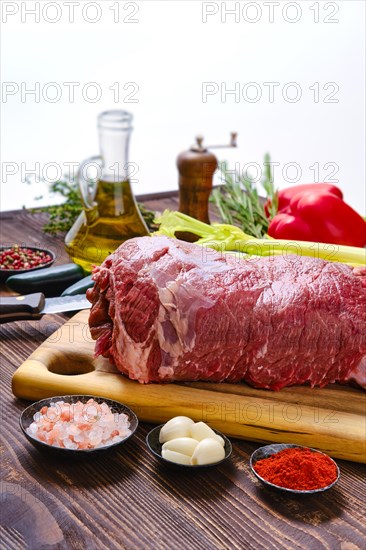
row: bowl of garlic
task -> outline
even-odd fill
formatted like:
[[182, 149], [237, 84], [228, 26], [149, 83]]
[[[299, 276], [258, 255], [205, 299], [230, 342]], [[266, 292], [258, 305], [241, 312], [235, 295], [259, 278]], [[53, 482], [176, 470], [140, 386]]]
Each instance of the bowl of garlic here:
[[178, 416], [171, 419], [166, 423], [155, 427], [146, 435], [146, 444], [151, 453], [162, 463], [168, 466], [183, 469], [199, 469], [216, 466], [220, 464], [229, 458], [232, 452], [232, 446], [230, 441], [225, 435], [218, 431], [213, 429], [204, 422], [195, 422], [190, 418], [183, 416]]

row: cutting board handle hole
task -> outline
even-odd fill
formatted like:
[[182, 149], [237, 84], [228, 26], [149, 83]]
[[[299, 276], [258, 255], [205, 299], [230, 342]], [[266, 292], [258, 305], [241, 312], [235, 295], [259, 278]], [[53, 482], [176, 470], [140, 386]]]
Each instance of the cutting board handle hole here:
[[94, 366], [91, 362], [87, 360], [74, 361], [66, 360], [61, 362], [59, 357], [54, 361], [50, 362], [47, 366], [50, 373], [61, 375], [72, 376], [85, 374], [95, 371]]

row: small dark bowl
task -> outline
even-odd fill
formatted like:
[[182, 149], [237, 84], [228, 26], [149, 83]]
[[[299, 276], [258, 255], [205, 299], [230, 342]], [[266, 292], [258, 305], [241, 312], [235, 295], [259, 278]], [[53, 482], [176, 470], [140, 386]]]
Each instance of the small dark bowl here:
[[146, 436], [146, 444], [150, 452], [164, 465], [174, 469], [187, 471], [192, 470], [196, 471], [199, 470], [215, 467], [227, 460], [230, 456], [232, 452], [232, 446], [230, 440], [222, 433], [216, 430], [213, 431], [225, 440], [225, 458], [215, 463], [204, 465], [188, 465], [180, 464], [164, 459], [161, 454], [162, 449], [162, 445], [159, 440], [160, 431], [165, 424], [162, 424], [152, 429]]
[[[28, 273], [28, 272], [35, 271], [49, 267], [53, 264], [57, 256], [50, 250], [42, 248], [23, 245], [21, 245], [20, 248], [27, 248], [31, 250], [36, 251], [44, 252], [51, 256], [51, 260], [46, 263], [40, 265], [32, 268], [15, 270], [16, 269], [0, 269], [0, 282], [4, 282], [9, 277], [13, 275]], [[9, 248], [13, 248], [10, 246], [0, 246], [0, 252]]]
[[[65, 395], [44, 399], [36, 402], [26, 408], [22, 413], [19, 420], [21, 429], [28, 441], [34, 445], [38, 450], [47, 452], [60, 457], [79, 458], [86, 458], [91, 456], [96, 457], [118, 448], [133, 436], [138, 426], [138, 419], [136, 415], [130, 408], [119, 402], [101, 397], [86, 395]], [[53, 446], [47, 443], [41, 441], [26, 432], [26, 430], [34, 420], [33, 416], [36, 412], [40, 411], [43, 406], [48, 406], [53, 402], [61, 400], [72, 404], [80, 401], [85, 404], [91, 398], [100, 404], [104, 402], [112, 409], [113, 413], [123, 413], [127, 415], [130, 423], [130, 428], [131, 434], [121, 441], [98, 448], [81, 450], [77, 449], [70, 449]]]
[[[339, 468], [335, 461], [325, 454], [315, 449], [293, 444], [271, 444], [257, 449], [253, 452], [250, 458], [250, 468], [254, 475], [265, 485], [271, 488], [294, 494], [312, 494], [326, 491], [332, 487], [338, 482], [340, 475]], [[283, 487], [273, 484], [261, 477], [254, 468], [257, 461], [267, 458], [272, 455], [274, 455], [286, 448], [305, 448], [328, 457], [335, 464], [337, 471], [337, 476], [334, 482], [325, 487], [311, 490], [296, 490]]]

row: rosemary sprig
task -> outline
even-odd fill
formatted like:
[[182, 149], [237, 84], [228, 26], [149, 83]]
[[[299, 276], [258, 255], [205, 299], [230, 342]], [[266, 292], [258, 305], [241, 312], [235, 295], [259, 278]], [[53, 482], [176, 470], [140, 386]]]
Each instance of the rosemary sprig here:
[[[64, 178], [55, 182], [50, 185], [50, 192], [61, 196], [64, 200], [61, 204], [43, 207], [35, 208], [28, 210], [33, 214], [43, 212], [50, 214], [48, 220], [43, 227], [44, 232], [54, 235], [66, 233], [70, 229], [83, 208], [78, 185], [76, 180], [67, 178], [65, 175]], [[156, 213], [149, 210], [142, 204], [138, 203], [140, 211], [151, 233], [156, 230], [158, 226], [154, 222]], [[36, 198], [38, 200], [44, 197], [41, 196]]]
[[228, 171], [227, 165], [225, 162], [220, 165], [222, 175], [223, 185], [213, 190], [210, 200], [214, 203], [218, 210], [222, 223], [239, 226], [245, 232], [255, 237], [260, 238], [266, 235], [270, 221], [277, 211], [278, 203], [278, 192], [275, 190], [272, 178], [269, 155], [267, 154], [264, 159], [264, 172], [261, 183], [266, 193], [268, 218], [264, 206], [265, 201], [259, 195], [256, 184], [250, 176], [238, 175]]
[[[50, 192], [54, 194], [58, 195], [64, 199], [61, 204], [29, 209], [30, 213], [35, 214], [35, 213], [44, 212], [49, 214], [48, 220], [43, 227], [44, 232], [54, 235], [61, 233], [66, 233], [72, 226], [77, 217], [82, 210], [82, 204], [77, 183], [73, 180], [64, 177], [63, 179], [55, 182], [50, 185]], [[36, 198], [36, 200], [44, 198], [41, 196]]]
[[156, 222], [155, 224], [155, 219], [158, 213], [147, 209], [142, 203], [137, 202], [137, 205], [146, 224], [150, 232], [152, 233], [158, 230], [159, 226]]

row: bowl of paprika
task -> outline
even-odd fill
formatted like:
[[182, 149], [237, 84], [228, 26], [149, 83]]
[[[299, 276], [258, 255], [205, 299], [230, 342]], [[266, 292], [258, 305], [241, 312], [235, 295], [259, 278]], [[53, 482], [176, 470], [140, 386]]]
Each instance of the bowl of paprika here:
[[291, 444], [271, 444], [257, 449], [251, 456], [250, 461], [250, 467], [254, 475], [264, 484], [269, 487], [291, 493], [302, 494], [312, 494], [325, 491], [334, 486], [339, 481], [340, 473], [337, 463], [327, 455], [315, 449]]

